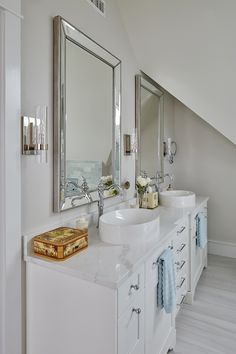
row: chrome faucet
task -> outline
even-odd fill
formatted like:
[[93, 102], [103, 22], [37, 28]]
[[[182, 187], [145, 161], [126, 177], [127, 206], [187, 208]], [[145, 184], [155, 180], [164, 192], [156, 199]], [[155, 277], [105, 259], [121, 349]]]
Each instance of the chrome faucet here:
[[99, 226], [99, 220], [102, 215], [103, 215], [104, 207], [104, 191], [111, 190], [109, 189], [114, 189], [119, 193], [117, 194], [121, 196], [123, 195], [123, 191], [121, 187], [118, 184], [114, 183], [109, 186], [103, 185], [105, 184], [101, 181], [98, 185], [98, 189], [97, 187], [99, 199], [98, 202], [98, 218], [97, 229]]
[[91, 195], [89, 191], [89, 187], [87, 182], [85, 178], [82, 175], [82, 179], [83, 181], [80, 187], [82, 191], [85, 195], [85, 199], [86, 197], [87, 199], [90, 203], [93, 201]]
[[164, 176], [164, 178], [167, 177], [169, 178], [169, 184], [167, 190], [168, 190], [172, 189], [173, 177], [173, 175], [171, 175], [168, 173], [167, 172]]
[[154, 185], [157, 192], [161, 192], [161, 188], [160, 185], [164, 183], [164, 179], [167, 177], [169, 178], [169, 182], [168, 189], [172, 189], [173, 177], [173, 175], [171, 175], [168, 173], [167, 173], [163, 175], [163, 173], [157, 171], [156, 176], [151, 178], [152, 182], [153, 181], [152, 185]]
[[[92, 204], [93, 200], [92, 197], [89, 191], [89, 187], [87, 182], [85, 178], [82, 175], [82, 179], [83, 181], [81, 185], [82, 186], [77, 185], [77, 188], [81, 190], [80, 194], [77, 196], [73, 197], [71, 201], [71, 205], [74, 207], [76, 206], [74, 202], [77, 200], [81, 200], [82, 198], [86, 198], [90, 204], [91, 202]], [[76, 184], [73, 182], [67, 182], [69, 183]]]
[[160, 192], [161, 191], [161, 187], [160, 186], [163, 182], [163, 173], [158, 171], [157, 172], [155, 178], [156, 182], [156, 186], [155, 184], [157, 192]]

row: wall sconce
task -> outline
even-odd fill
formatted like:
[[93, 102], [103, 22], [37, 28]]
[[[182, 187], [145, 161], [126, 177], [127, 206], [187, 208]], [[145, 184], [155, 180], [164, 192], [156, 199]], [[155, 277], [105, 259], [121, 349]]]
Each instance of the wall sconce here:
[[137, 137], [136, 130], [134, 130], [132, 134], [124, 134], [124, 154], [125, 156], [129, 156], [133, 153], [136, 153], [137, 151]]
[[126, 156], [130, 156], [131, 154], [131, 135], [127, 134], [124, 134], [124, 155]]
[[168, 157], [167, 158], [170, 164], [173, 164], [174, 160], [174, 156], [176, 155], [177, 151], [177, 145], [175, 141], [172, 141], [171, 137], [166, 140], [168, 141], [163, 143], [164, 145], [164, 157]]
[[47, 162], [48, 138], [48, 126], [47, 117], [48, 115], [46, 106], [38, 106], [36, 109], [36, 117], [22, 116], [22, 155], [35, 155], [40, 157], [40, 162]]

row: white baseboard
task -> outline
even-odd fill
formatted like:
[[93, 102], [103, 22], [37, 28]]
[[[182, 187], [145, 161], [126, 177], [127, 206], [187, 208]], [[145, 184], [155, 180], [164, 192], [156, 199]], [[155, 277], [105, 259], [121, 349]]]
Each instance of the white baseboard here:
[[211, 254], [228, 257], [235, 258], [236, 258], [236, 243], [222, 242], [223, 241], [208, 240], [208, 253]]

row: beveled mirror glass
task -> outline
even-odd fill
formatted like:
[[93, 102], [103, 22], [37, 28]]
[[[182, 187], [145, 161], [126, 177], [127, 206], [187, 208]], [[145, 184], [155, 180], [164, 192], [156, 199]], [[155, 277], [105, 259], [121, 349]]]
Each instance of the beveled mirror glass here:
[[[102, 177], [109, 180], [111, 175], [112, 182], [120, 184], [120, 120], [121, 98], [121, 61], [62, 18], [58, 16], [54, 18], [54, 210], [58, 212], [85, 204], [89, 202], [98, 200], [97, 187]], [[87, 198], [81, 187], [86, 179], [90, 198]], [[106, 196], [112, 196], [112, 192]]]
[[145, 172], [150, 178], [155, 177], [158, 171], [160, 175], [163, 175], [163, 120], [164, 114], [163, 110], [164, 102], [164, 96], [162, 91], [156, 82], [143, 73], [136, 75], [136, 126], [138, 138], [138, 151], [136, 161], [136, 176], [137, 176]]

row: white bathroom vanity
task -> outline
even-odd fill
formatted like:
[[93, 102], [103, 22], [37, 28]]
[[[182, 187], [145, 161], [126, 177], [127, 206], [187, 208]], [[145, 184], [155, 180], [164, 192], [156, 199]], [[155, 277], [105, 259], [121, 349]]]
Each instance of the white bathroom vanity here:
[[[57, 262], [43, 259], [31, 254], [29, 245], [31, 241], [27, 240], [25, 250], [27, 290], [27, 354], [165, 354], [170, 348], [174, 348], [176, 335], [175, 318], [181, 305], [185, 301], [189, 303], [193, 301], [196, 286], [203, 269], [207, 264], [207, 246], [203, 249], [198, 247], [196, 243], [196, 215], [203, 212], [205, 222], [204, 226], [207, 233], [207, 198], [197, 197], [195, 206], [191, 208], [171, 208], [159, 207], [154, 211], [160, 219], [160, 234], [158, 238], [150, 238], [146, 242], [117, 245], [102, 242], [95, 227], [89, 228], [89, 248], [63, 262]], [[168, 314], [157, 306], [158, 259], [162, 252], [168, 247], [172, 248], [176, 269], [176, 285], [177, 297], [176, 308], [172, 314]]]

